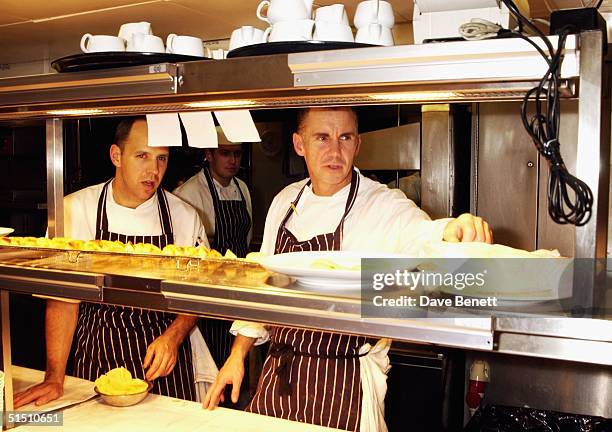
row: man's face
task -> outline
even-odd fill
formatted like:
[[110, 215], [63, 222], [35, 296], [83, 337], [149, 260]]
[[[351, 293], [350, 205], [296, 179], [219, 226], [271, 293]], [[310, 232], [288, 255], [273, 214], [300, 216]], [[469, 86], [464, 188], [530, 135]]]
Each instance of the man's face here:
[[231, 180], [237, 173], [240, 167], [242, 152], [241, 146], [237, 145], [219, 145], [219, 147], [213, 151], [207, 151], [206, 154], [210, 169], [215, 177], [227, 181]]
[[122, 193], [127, 195], [123, 198], [137, 205], [144, 202], [153, 196], [160, 184], [167, 168], [169, 153], [168, 147], [148, 147], [148, 134], [146, 121], [140, 120], [134, 123], [122, 150], [114, 144], [111, 148], [111, 158], [117, 172], [117, 178], [121, 180]]
[[360, 143], [355, 115], [350, 109], [337, 109], [315, 108], [309, 110], [298, 132], [293, 135], [294, 146], [297, 154], [304, 157], [315, 189], [315, 193], [323, 195], [331, 195], [350, 183], [354, 157], [358, 154]]

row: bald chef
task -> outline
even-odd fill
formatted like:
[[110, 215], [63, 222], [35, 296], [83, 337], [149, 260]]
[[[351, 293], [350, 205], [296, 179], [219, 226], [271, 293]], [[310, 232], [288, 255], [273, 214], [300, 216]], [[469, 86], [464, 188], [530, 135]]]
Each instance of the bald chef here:
[[[424, 240], [469, 241], [492, 242], [492, 235], [487, 222], [466, 213], [458, 218], [433, 221], [411, 201], [382, 185], [363, 176], [352, 164], [360, 146], [356, 113], [350, 108], [315, 108], [299, 111], [298, 130], [292, 137], [295, 151], [305, 158], [310, 178], [290, 185], [281, 191], [272, 202], [265, 224], [262, 252], [268, 254], [302, 251], [343, 250], [400, 253], [407, 251]], [[244, 372], [243, 360], [252, 346], [270, 338], [271, 344], [256, 393], [247, 410], [252, 412], [351, 431], [387, 431], [384, 419], [384, 401], [390, 341], [384, 338], [373, 347], [366, 343], [366, 337], [274, 326], [267, 328], [251, 323], [235, 322], [231, 330], [237, 334], [231, 354], [204, 401], [204, 407], [213, 408], [223, 396], [223, 388], [232, 383], [232, 400], [237, 399]]]
[[[245, 257], [248, 252], [248, 248], [252, 235], [252, 207], [250, 193], [245, 183], [236, 176], [240, 168], [243, 150], [241, 143], [233, 143], [227, 139], [221, 128], [217, 126], [218, 148], [205, 149], [205, 167], [175, 190], [175, 194], [195, 208], [204, 224], [211, 247], [223, 254], [229, 249], [239, 257]], [[219, 367], [223, 364], [229, 355], [233, 338], [229, 332], [231, 321], [203, 318], [198, 322], [213, 358]]]
[[[82, 303], [48, 300], [46, 314], [47, 367], [44, 382], [15, 396], [15, 408], [31, 402], [41, 405], [62, 396], [66, 364], [74, 333], [76, 328], [75, 375], [88, 380], [94, 380], [111, 369], [124, 366], [136, 377], [154, 382], [153, 392], [183, 399], [196, 400], [191, 347], [188, 335], [195, 325], [197, 317], [165, 313], [137, 308], [94, 303]], [[115, 169], [115, 177], [104, 183], [86, 188], [67, 196], [64, 201], [65, 233], [68, 237], [84, 240], [95, 239], [139, 243], [150, 243], [162, 248], [169, 244], [194, 246], [199, 238], [206, 238], [205, 232], [196, 211], [178, 198], [159, 187], [167, 167], [169, 153], [167, 147], [149, 147], [147, 123], [144, 117], [123, 119], [117, 128], [114, 143], [110, 148], [110, 157]]]

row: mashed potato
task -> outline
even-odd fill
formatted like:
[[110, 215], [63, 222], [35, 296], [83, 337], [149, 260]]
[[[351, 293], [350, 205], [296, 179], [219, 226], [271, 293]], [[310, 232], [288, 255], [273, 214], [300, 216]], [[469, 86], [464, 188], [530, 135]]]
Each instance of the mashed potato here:
[[140, 393], [146, 390], [148, 386], [147, 382], [137, 378], [133, 378], [130, 372], [125, 367], [120, 367], [111, 370], [105, 374], [96, 379], [95, 384], [99, 392], [108, 395], [127, 395]]

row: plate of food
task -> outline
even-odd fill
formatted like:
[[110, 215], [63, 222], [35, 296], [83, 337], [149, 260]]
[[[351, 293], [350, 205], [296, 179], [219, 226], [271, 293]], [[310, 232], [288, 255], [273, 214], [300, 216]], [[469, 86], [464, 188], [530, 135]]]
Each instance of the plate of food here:
[[445, 257], [448, 262], [452, 259], [464, 260], [461, 267], [463, 273], [476, 275], [481, 274], [482, 283], [469, 284], [462, 287], [441, 285], [438, 289], [445, 294], [473, 298], [496, 298], [499, 304], [518, 306], [554, 300], [570, 296], [573, 277], [572, 259], [561, 256], [557, 250], [542, 250], [528, 251], [497, 244], [474, 243], [460, 243], [432, 242], [423, 246], [422, 253], [431, 257]]
[[324, 290], [357, 290], [361, 288], [361, 258], [410, 258], [406, 256], [394, 254], [345, 251], [309, 251], [307, 252], [296, 252], [273, 255], [259, 258], [258, 262], [268, 270], [283, 274], [295, 279], [302, 286]]

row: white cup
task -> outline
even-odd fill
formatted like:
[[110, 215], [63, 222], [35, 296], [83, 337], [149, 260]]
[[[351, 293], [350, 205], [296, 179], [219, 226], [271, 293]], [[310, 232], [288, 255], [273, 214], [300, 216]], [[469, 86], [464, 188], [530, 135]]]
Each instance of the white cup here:
[[127, 51], [143, 52], [147, 52], [164, 53], [165, 51], [164, 42], [160, 37], [148, 34], [138, 33], [134, 33], [130, 39], [127, 44]]
[[345, 24], [325, 21], [315, 21], [314, 39], [322, 41], [331, 41], [354, 42], [354, 38], [351, 27]]
[[380, 24], [385, 27], [392, 28], [395, 22], [393, 10], [391, 5], [389, 2], [382, 0], [367, 0], [359, 3], [356, 10], [354, 18], [354, 24], [357, 29], [368, 26], [370, 24]]
[[167, 36], [166, 45], [166, 51], [169, 53], [180, 54], [193, 56], [204, 57], [204, 48], [202, 39], [196, 37], [171, 34]]
[[93, 35], [88, 33], [83, 35], [80, 44], [81, 50], [85, 53], [114, 51], [125, 51], [125, 42], [121, 37], [106, 35]]
[[150, 23], [146, 22], [137, 22], [133, 23], [126, 23], [121, 25], [118, 36], [122, 38], [128, 43], [132, 38], [133, 34], [137, 33], [146, 34], [152, 34], [152, 28]]
[[222, 49], [221, 48], [212, 50], [207, 47], [206, 50], [206, 57], [218, 60], [225, 59], [227, 56], [227, 51]]
[[272, 26], [267, 28], [264, 34], [264, 41], [274, 42], [283, 41], [298, 41], [311, 40], [314, 24], [313, 20], [305, 19], [303, 20], [278, 22]]
[[340, 23], [349, 26], [348, 17], [345, 8], [343, 4], [332, 4], [332, 5], [320, 7], [315, 11], [315, 21], [318, 22], [323, 21], [333, 23]]
[[256, 28], [252, 26], [243, 26], [234, 30], [231, 35], [229, 45], [229, 51], [243, 46], [257, 44], [265, 42], [264, 35], [264, 31], [260, 29]]
[[[264, 0], [259, 5], [257, 9], [257, 17], [262, 20], [272, 25], [284, 21], [294, 21], [312, 18], [312, 8], [313, 0]], [[266, 15], [263, 15], [263, 9], [267, 7]]]
[[366, 27], [358, 28], [355, 41], [359, 43], [366, 43], [376, 45], [390, 46], [394, 45], [391, 29], [380, 24], [370, 24]]

